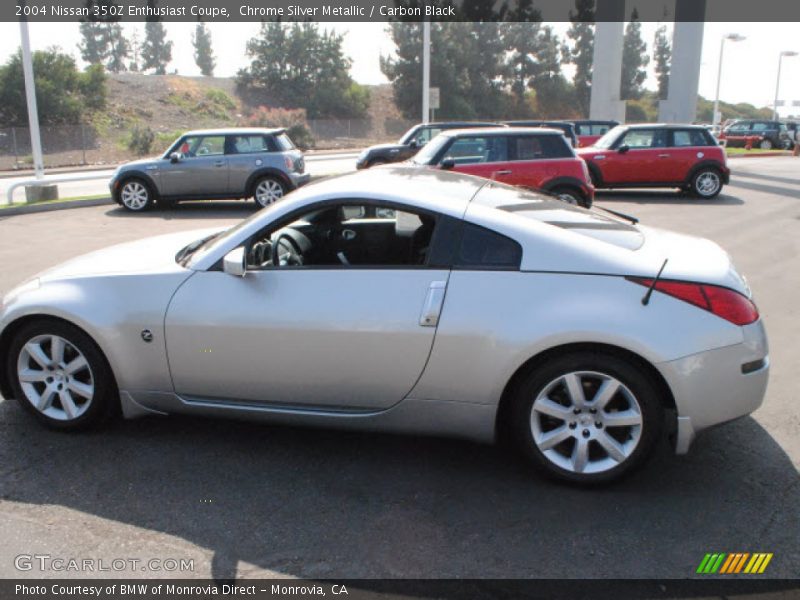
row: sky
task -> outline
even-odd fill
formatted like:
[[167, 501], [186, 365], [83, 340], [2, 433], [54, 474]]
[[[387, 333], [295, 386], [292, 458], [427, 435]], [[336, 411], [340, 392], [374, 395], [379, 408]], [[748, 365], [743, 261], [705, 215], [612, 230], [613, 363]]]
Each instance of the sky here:
[[[737, 33], [746, 36], [745, 41], [725, 43], [724, 60], [720, 91], [721, 100], [729, 102], [748, 102], [759, 107], [771, 105], [775, 94], [779, 55], [781, 51], [792, 50], [800, 52], [800, 30], [797, 23], [705, 23], [699, 90], [702, 96], [714, 100], [721, 38], [727, 33]], [[393, 53], [394, 47], [384, 23], [321, 23], [322, 27], [331, 28], [344, 35], [344, 51], [353, 61], [351, 74], [356, 81], [365, 84], [387, 83], [379, 68], [379, 56]], [[217, 65], [215, 76], [232, 76], [249, 62], [245, 54], [245, 42], [258, 33], [259, 23], [209, 23]], [[80, 40], [78, 24], [50, 23], [30, 23], [30, 36], [33, 49], [42, 49], [54, 45], [71, 54], [81, 63], [77, 45]], [[194, 62], [191, 38], [195, 23], [167, 23], [168, 39], [173, 41], [173, 60], [169, 67], [170, 72], [176, 69], [181, 75], [200, 75]], [[792, 100], [800, 102], [800, 56], [783, 59], [780, 96], [788, 105], [780, 112], [784, 115], [800, 115], [800, 106], [791, 107]], [[4, 22], [0, 24], [0, 61], [4, 62], [19, 46], [19, 24]], [[650, 55], [655, 30], [660, 23], [646, 22], [642, 24], [642, 37], [648, 43]], [[122, 26], [129, 37], [136, 29], [140, 41], [144, 39], [144, 23], [127, 23]], [[558, 34], [563, 38], [569, 23], [550, 23]], [[645, 85], [653, 90], [656, 84], [651, 61], [649, 77]]]

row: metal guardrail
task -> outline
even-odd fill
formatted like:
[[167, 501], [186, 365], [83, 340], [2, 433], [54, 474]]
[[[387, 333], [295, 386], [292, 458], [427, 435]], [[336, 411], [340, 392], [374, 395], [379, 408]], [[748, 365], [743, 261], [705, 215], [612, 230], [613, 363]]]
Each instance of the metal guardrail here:
[[16, 189], [25, 186], [41, 186], [60, 183], [67, 183], [79, 181], [83, 181], [105, 179], [109, 179], [108, 173], [103, 175], [83, 175], [79, 176], [58, 178], [36, 179], [24, 180], [13, 184], [8, 188], [6, 193], [7, 197], [7, 202], [9, 205], [13, 204], [13, 195]]

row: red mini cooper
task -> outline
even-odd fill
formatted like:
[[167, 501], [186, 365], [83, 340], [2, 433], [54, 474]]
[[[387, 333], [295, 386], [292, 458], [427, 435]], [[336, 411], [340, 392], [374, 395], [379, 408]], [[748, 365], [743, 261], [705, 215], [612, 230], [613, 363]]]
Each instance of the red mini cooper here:
[[708, 130], [701, 126], [683, 125], [644, 124], [614, 127], [591, 147], [577, 149], [578, 155], [586, 161], [595, 188], [649, 187], [677, 187], [704, 198], [713, 198], [719, 194], [724, 184], [728, 184], [730, 175], [724, 148], [720, 146]]
[[476, 175], [514, 185], [551, 193], [573, 204], [590, 207], [593, 201], [594, 191], [586, 165], [575, 153], [561, 130], [543, 128], [511, 127], [488, 128], [446, 131], [439, 134], [411, 159], [412, 163]]

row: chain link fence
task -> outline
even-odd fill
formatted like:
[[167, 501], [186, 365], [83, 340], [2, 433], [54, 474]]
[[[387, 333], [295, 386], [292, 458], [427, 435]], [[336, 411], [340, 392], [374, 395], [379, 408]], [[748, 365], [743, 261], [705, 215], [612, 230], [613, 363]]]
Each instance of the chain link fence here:
[[[40, 128], [43, 157], [45, 168], [88, 165], [112, 165], [139, 158], [127, 145], [133, 127], [115, 127], [102, 134], [90, 125], [47, 126]], [[308, 120], [308, 126], [314, 139], [316, 150], [337, 149], [357, 149], [376, 143], [395, 141], [412, 126], [413, 122], [397, 119], [387, 119], [377, 122], [373, 119], [341, 120], [326, 119], [322, 120]], [[0, 171], [24, 170], [33, 168], [30, 132], [28, 127], [0, 127]], [[156, 132], [158, 135], [149, 155], [156, 155], [166, 150], [167, 145], [182, 132]]]

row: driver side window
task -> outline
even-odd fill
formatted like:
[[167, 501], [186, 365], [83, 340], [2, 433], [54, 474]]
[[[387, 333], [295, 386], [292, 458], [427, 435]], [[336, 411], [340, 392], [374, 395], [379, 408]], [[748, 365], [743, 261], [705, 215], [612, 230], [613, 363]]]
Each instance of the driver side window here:
[[269, 228], [254, 237], [246, 249], [248, 270], [259, 270], [279, 268], [317, 267], [324, 268], [417, 268], [427, 266], [437, 218], [434, 214], [406, 207], [378, 205], [362, 201], [353, 201], [316, 208], [303, 214], [291, 216], [288, 221]]

